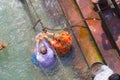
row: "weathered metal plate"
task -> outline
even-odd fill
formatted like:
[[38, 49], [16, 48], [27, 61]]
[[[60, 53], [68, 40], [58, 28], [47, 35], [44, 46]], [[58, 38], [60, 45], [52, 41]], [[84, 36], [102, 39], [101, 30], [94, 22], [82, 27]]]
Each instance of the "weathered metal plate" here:
[[74, 0], [64, 0], [66, 1], [62, 0], [59, 0], [59, 4], [60, 3], [63, 10], [65, 14], [67, 19], [68, 19], [69, 22], [72, 27], [69, 27], [73, 29], [72, 30], [78, 42], [85, 57], [89, 66], [90, 66], [95, 62], [100, 62], [98, 61], [102, 62], [102, 59], [100, 55], [99, 56], [99, 52], [96, 47], [93, 41], [92, 40], [92, 39], [89, 33], [87, 28], [83, 27], [86, 25], [83, 24], [81, 16], [80, 16], [78, 8], [77, 9], [75, 2], [74, 4]]
[[[108, 66], [114, 70], [115, 72], [120, 73], [120, 68], [118, 68], [118, 67], [120, 63], [120, 59], [117, 52], [112, 46], [109, 41], [105, 33], [102, 28], [103, 25], [102, 24], [101, 20], [87, 20], [88, 25], [90, 30], [92, 33], [93, 37], [94, 37], [98, 47], [99, 48], [102, 55], [104, 59]], [[98, 14], [93, 10], [92, 3], [91, 4], [90, 0], [76, 0], [79, 6], [79, 8], [80, 8], [82, 13], [85, 18], [99, 18]], [[86, 4], [82, 4], [81, 2], [88, 3]], [[87, 6], [83, 8], [81, 8], [83, 6]], [[111, 20], [111, 23], [115, 22]], [[119, 35], [119, 32], [115, 32], [118, 33]], [[93, 15], [95, 16], [90, 16]], [[117, 30], [112, 30], [115, 31]], [[111, 19], [113, 19], [112, 17]]]

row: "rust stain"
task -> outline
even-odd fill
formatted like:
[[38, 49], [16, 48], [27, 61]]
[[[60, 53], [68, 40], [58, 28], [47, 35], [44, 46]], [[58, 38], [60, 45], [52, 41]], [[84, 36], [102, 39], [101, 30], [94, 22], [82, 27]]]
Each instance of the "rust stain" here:
[[[80, 28], [79, 34], [80, 38], [79, 37], [80, 41], [79, 44], [80, 44], [82, 49], [85, 54], [83, 55], [85, 55], [89, 65], [91, 66], [94, 62], [102, 62], [102, 58], [101, 57], [98, 53], [99, 53], [96, 48], [93, 41], [92, 40], [87, 30], [85, 29], [87, 28]], [[78, 36], [77, 35], [77, 37], [78, 37]], [[94, 49], [93, 50], [93, 48], [94, 48]]]

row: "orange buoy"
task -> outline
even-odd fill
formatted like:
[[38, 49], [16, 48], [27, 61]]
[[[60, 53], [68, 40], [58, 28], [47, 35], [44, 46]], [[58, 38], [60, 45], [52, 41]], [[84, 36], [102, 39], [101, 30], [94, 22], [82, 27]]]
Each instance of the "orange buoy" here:
[[58, 36], [55, 36], [52, 40], [52, 44], [54, 48], [59, 56], [63, 56], [69, 52], [72, 47], [72, 38], [70, 34], [68, 32], [64, 31], [60, 34], [55, 34]]

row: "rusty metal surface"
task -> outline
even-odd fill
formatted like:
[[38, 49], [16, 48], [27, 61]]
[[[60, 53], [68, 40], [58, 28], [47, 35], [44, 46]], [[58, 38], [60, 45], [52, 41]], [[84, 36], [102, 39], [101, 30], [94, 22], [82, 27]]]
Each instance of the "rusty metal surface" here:
[[[72, 30], [75, 35], [75, 38], [76, 36], [78, 42], [85, 57], [87, 61], [89, 66], [95, 62], [100, 61], [100, 62], [102, 61], [101, 56], [100, 56], [98, 51], [95, 45], [94, 46], [94, 42], [93, 42], [91, 37], [87, 29], [88, 28], [83, 27], [86, 26], [82, 23], [84, 22], [81, 22], [82, 19], [80, 15], [77, 7], [76, 6], [76, 5], [73, 0], [64, 0], [66, 1], [62, 0], [59, 0], [59, 3], [63, 6], [61, 6], [66, 16], [66, 17], [68, 20], [71, 26], [73, 26], [72, 29]], [[94, 56], [91, 56], [92, 55]]]
[[[89, 24], [89, 29], [91, 30], [92, 34], [94, 37], [99, 49], [100, 49], [100, 51], [104, 59], [108, 66], [114, 70], [115, 72], [120, 73], [120, 67], [119, 69], [120, 59], [117, 53], [113, 48], [110, 43], [105, 33], [102, 28], [103, 25], [102, 24], [101, 20], [87, 20], [88, 26]], [[84, 16], [84, 17], [88, 18], [86, 17], [93, 17], [93, 16], [90, 15], [94, 15], [94, 17], [95, 18], [99, 18], [98, 14], [93, 10], [92, 3], [91, 4], [90, 0], [76, 0], [79, 6], [79, 7], [81, 10]], [[87, 3], [87, 5], [85, 4], [80, 3], [82, 2]], [[80, 7], [85, 6], [87, 7], [82, 8]], [[116, 33], [118, 33], [117, 31]], [[87, 14], [84, 14], [85, 13]]]

